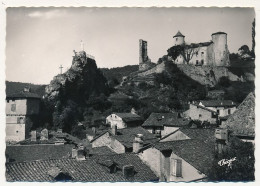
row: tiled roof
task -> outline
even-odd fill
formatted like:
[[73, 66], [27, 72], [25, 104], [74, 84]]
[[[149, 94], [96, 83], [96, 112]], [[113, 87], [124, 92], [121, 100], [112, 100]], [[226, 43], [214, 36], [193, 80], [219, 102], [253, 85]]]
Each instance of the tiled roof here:
[[189, 140], [183, 140], [164, 142], [159, 142], [154, 144], [155, 148], [161, 151], [170, 150], [175, 154], [180, 157], [201, 172], [205, 174], [207, 174], [207, 170], [211, 168], [213, 159], [214, 159], [214, 145], [211, 145], [206, 143], [201, 140], [187, 139]]
[[223, 90], [210, 90], [212, 91], [208, 91], [208, 93], [225, 93], [225, 91]]
[[[72, 177], [72, 181], [81, 181], [91, 182], [104, 181], [108, 182], [119, 181], [153, 181], [158, 180], [157, 176], [151, 171], [149, 167], [142, 162], [137, 155], [133, 154], [114, 154], [116, 155], [102, 156], [95, 156], [95, 158], [89, 158], [82, 161], [78, 161], [74, 159], [67, 159], [45, 160], [37, 161], [22, 163], [6, 163], [6, 175], [7, 181], [56, 181], [47, 173], [55, 166], [61, 169], [65, 172]], [[111, 173], [107, 170], [105, 166], [100, 164], [100, 159], [106, 160], [110, 160], [114, 162], [119, 166], [119, 170], [115, 173]], [[122, 171], [122, 167], [129, 164], [133, 165], [135, 172], [134, 177], [130, 178], [124, 178]]]
[[144, 145], [152, 143], [153, 143], [158, 140], [157, 139], [155, 135], [149, 132], [143, 128], [141, 127], [128, 127], [130, 128], [117, 129], [117, 135], [113, 135], [110, 131], [103, 132], [103, 133], [96, 137], [92, 140], [91, 139], [91, 143], [106, 133], [109, 132], [111, 136], [120, 142], [125, 146], [128, 148], [130, 148], [133, 146], [133, 142], [135, 138], [136, 134], [143, 134], [143, 137]]
[[112, 136], [119, 141], [125, 146], [129, 148], [133, 146], [133, 142], [136, 135], [137, 134], [143, 134], [143, 137], [144, 145], [157, 141], [157, 139], [155, 135], [149, 132], [145, 129], [141, 127], [132, 127], [130, 128], [118, 129], [117, 135]]
[[151, 126], [157, 126], [161, 127], [166, 126], [171, 126], [175, 127], [180, 126], [186, 126], [188, 125], [190, 121], [186, 119], [178, 117], [178, 113], [152, 113], [148, 118], [143, 124], [142, 126], [144, 127]]
[[139, 115], [131, 113], [113, 113], [123, 119], [123, 121], [127, 122], [142, 121], [142, 119]]
[[231, 100], [201, 100], [200, 102], [206, 107], [216, 107], [221, 106], [219, 107], [230, 106], [236, 106], [236, 103]]
[[101, 146], [103, 147], [99, 147], [91, 148], [89, 149], [89, 153], [92, 155], [109, 155], [114, 154], [116, 153], [109, 148], [105, 146]]
[[70, 144], [62, 145], [44, 144], [46, 145], [20, 145], [10, 146], [6, 146], [6, 154], [9, 157], [10, 161], [20, 162], [27, 161], [39, 160], [61, 158], [65, 158], [69, 157], [71, 153], [74, 146]]
[[187, 136], [191, 139], [194, 139], [201, 140], [207, 143], [214, 143], [215, 141], [215, 129], [208, 128], [179, 128], [179, 129], [167, 135], [160, 139], [161, 140], [162, 140], [175, 133], [179, 131], [186, 135]]
[[30, 92], [22, 91], [20, 92], [19, 92], [12, 94], [6, 96], [7, 99], [18, 98], [32, 98], [39, 99], [41, 98], [38, 94]]
[[254, 137], [255, 135], [255, 96], [252, 94], [254, 93], [250, 93], [245, 99], [238, 107], [236, 111], [231, 115], [230, 116], [224, 123], [222, 127], [226, 128], [226, 127], [232, 130], [234, 135], [241, 136], [245, 136]]
[[208, 46], [212, 44], [214, 42], [210, 41], [208, 42], [194, 43], [189, 44], [191, 45], [186, 45], [187, 48], [195, 48], [199, 47]]
[[208, 111], [213, 113], [218, 114], [217, 112], [207, 108], [203, 106], [201, 106], [197, 104], [192, 104], [196, 106], [197, 106], [197, 107]]
[[185, 37], [179, 30], [174, 37], [173, 35], [173, 39], [175, 37]]

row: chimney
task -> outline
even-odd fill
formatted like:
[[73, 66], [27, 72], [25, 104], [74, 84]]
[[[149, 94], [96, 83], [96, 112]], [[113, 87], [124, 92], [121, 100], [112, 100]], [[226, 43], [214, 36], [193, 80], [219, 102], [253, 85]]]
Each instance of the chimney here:
[[92, 127], [92, 131], [94, 134], [95, 136], [96, 134], [96, 127]]
[[138, 153], [141, 148], [143, 148], [143, 135], [141, 134], [137, 134], [134, 140], [133, 145], [133, 151], [134, 153]]
[[37, 138], [36, 137], [36, 130], [32, 130], [31, 133], [31, 141], [32, 141], [36, 142]]
[[124, 178], [132, 178], [134, 175], [135, 171], [134, 170], [134, 166], [132, 165], [127, 165], [123, 166], [123, 174]]
[[117, 135], [117, 125], [112, 125], [112, 133], [113, 135]]
[[41, 141], [48, 140], [48, 129], [44, 129], [41, 131], [41, 135], [40, 139]]
[[24, 87], [24, 92], [31, 92], [31, 88], [29, 87]]
[[77, 149], [78, 148], [74, 147], [72, 149], [72, 156], [71, 154], [72, 158], [76, 158], [77, 156]]
[[218, 129], [215, 129], [215, 140], [216, 138], [215, 145], [215, 152], [217, 156], [221, 156], [225, 154], [227, 151], [227, 144], [229, 140], [229, 133], [227, 129], [220, 128], [216, 128]]
[[83, 145], [81, 144], [79, 144], [76, 155], [76, 160], [85, 160], [85, 150]]

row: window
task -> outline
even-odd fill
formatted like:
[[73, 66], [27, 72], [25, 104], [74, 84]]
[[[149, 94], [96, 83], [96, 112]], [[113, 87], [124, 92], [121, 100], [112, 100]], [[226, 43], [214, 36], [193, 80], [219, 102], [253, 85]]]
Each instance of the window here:
[[217, 115], [213, 112], [211, 112], [211, 118], [217, 118]]
[[7, 100], [7, 103], [9, 103], [9, 100]]
[[217, 111], [218, 115], [220, 112], [218, 109]]
[[19, 124], [23, 124], [24, 122], [24, 118], [22, 117], [18, 117], [17, 120], [18, 125]]
[[178, 38], [176, 38], [176, 41], [178, 41]]
[[198, 50], [196, 53], [196, 56], [198, 56]]
[[201, 62], [202, 66], [204, 64], [204, 60], [202, 58]]
[[198, 65], [198, 60], [196, 60], [196, 65]]
[[201, 55], [205, 54], [203, 53], [205, 52], [201, 52]]
[[11, 110], [12, 112], [16, 112], [16, 104], [11, 104]]
[[231, 110], [229, 108], [228, 110], [228, 114], [231, 114]]
[[172, 167], [173, 165], [172, 170], [172, 175], [177, 177], [181, 177], [182, 175], [182, 160], [180, 159], [173, 159], [172, 157], [171, 161]]
[[200, 115], [199, 113], [199, 117], [202, 117], [201, 113]]

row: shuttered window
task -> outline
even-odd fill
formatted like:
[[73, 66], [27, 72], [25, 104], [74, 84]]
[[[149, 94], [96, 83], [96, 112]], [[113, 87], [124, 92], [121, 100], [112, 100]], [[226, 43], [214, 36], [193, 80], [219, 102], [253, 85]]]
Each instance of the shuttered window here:
[[181, 177], [182, 175], [182, 160], [180, 159], [171, 159], [172, 163], [172, 167], [173, 165], [172, 170], [172, 175], [177, 177]]
[[16, 112], [16, 104], [11, 104], [11, 110], [12, 112]]

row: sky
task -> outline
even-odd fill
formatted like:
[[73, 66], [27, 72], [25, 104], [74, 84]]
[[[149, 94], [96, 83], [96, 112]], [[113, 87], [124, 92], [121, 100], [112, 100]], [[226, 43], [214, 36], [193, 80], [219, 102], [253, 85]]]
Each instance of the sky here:
[[248, 45], [251, 50], [252, 43], [252, 23], [255, 16], [254, 8], [81, 8], [30, 8], [22, 7], [16, 8], [7, 8], [6, 33], [6, 80], [11, 81], [41, 84], [49, 84], [53, 77], [60, 72], [59, 66], [62, 65], [65, 70], [69, 68], [72, 62], [73, 50], [80, 51], [80, 41], [82, 40], [85, 44], [85, 52], [95, 57], [98, 68], [107, 68], [120, 67], [128, 65], [137, 65], [139, 62], [139, 39], [145, 39], [148, 43], [148, 55], [153, 62], [157, 62], [159, 58], [168, 53], [167, 49], [173, 46], [173, 37], [179, 30], [185, 37], [185, 41], [189, 43], [204, 42], [211, 40], [211, 34], [215, 32], [222, 31], [227, 33], [228, 43], [228, 48], [231, 53], [236, 52], [243, 45]]

